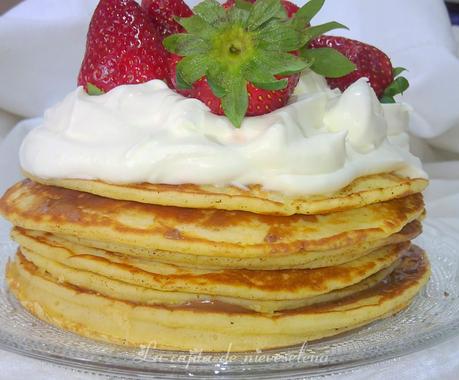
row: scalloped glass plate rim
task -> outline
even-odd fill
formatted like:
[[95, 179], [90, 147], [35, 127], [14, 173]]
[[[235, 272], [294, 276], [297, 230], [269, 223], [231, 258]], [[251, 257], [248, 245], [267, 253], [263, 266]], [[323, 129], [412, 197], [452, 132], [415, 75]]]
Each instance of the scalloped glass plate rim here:
[[[342, 335], [311, 343], [302, 348], [298, 346], [283, 349], [267, 350], [260, 353], [224, 353], [216, 354], [177, 352], [119, 347], [90, 340], [56, 328], [37, 319], [23, 309], [6, 288], [3, 268], [9, 255], [14, 252], [15, 246], [7, 237], [7, 227], [0, 223], [0, 280], [2, 284], [0, 295], [0, 348], [26, 356], [88, 372], [123, 377], [188, 378], [194, 376], [205, 378], [217, 375], [221, 378], [277, 378], [282, 377], [295, 378], [340, 373], [366, 365], [410, 354], [434, 346], [459, 334], [459, 238], [456, 231], [450, 228], [446, 220], [438, 219], [426, 220], [424, 234], [415, 241], [428, 252], [432, 265], [432, 278], [428, 285], [409, 308], [390, 318]], [[272, 360], [265, 359], [250, 363], [250, 359], [260, 358], [271, 354]], [[445, 315], [445, 311], [449, 311], [450, 318], [435, 318], [440, 314]], [[18, 318], [22, 329], [9, 320]], [[169, 358], [161, 362], [155, 362], [153, 358]], [[212, 364], [203, 362], [205, 357], [212, 359]], [[275, 357], [282, 359], [288, 356], [292, 359], [274, 361]], [[23, 328], [28, 334], [21, 335]], [[333, 354], [335, 347], [339, 353]], [[375, 338], [378, 344], [371, 343]]]

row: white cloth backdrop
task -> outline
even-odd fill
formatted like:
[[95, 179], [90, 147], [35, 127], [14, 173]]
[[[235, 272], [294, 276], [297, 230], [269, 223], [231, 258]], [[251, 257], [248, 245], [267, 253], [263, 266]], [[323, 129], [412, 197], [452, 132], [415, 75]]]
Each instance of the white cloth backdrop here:
[[[371, 43], [381, 48], [391, 56], [394, 65], [408, 68], [407, 76], [412, 86], [402, 99], [411, 104], [415, 111], [412, 119], [411, 132], [413, 136], [412, 150], [424, 160], [432, 181], [426, 195], [429, 218], [448, 218], [448, 223], [459, 231], [459, 28], [452, 29], [442, 0], [328, 0], [316, 23], [334, 19], [349, 26], [350, 30], [336, 31], [336, 33]], [[86, 29], [97, 0], [27, 0], [0, 18], [0, 193], [20, 177], [17, 156], [18, 147], [25, 133], [39, 122], [44, 109], [57, 101], [74, 88], [84, 49]], [[366, 367], [340, 377], [348, 379], [455, 379], [459, 378], [459, 337], [433, 348], [398, 359]], [[92, 375], [77, 372], [0, 351], [0, 379], [32, 378], [37, 379], [90, 379]], [[20, 119], [35, 118], [21, 123], [12, 128]]]

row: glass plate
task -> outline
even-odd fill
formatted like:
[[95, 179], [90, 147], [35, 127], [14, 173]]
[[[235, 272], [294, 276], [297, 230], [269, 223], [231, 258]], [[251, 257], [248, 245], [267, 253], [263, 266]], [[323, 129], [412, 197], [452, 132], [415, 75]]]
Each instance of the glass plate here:
[[210, 354], [195, 352], [174, 352], [157, 350], [153, 347], [127, 348], [96, 342], [59, 329], [40, 321], [24, 310], [5, 288], [4, 269], [8, 257], [14, 253], [16, 247], [8, 238], [8, 226], [0, 219], [0, 274], [2, 286], [0, 290], [0, 348], [14, 352], [82, 370], [125, 377], [147, 378], [151, 376], [164, 379], [188, 378], [193, 376], [204, 378], [218, 375], [222, 378], [265, 379], [285, 377], [295, 378], [336, 373], [363, 365], [403, 355], [424, 349], [454, 336], [459, 330], [459, 236], [443, 220], [427, 221], [422, 236], [415, 241], [428, 251], [432, 265], [432, 277], [428, 285], [415, 299], [410, 307], [393, 317], [377, 322], [355, 331], [335, 337], [284, 349], [268, 350], [263, 352]]

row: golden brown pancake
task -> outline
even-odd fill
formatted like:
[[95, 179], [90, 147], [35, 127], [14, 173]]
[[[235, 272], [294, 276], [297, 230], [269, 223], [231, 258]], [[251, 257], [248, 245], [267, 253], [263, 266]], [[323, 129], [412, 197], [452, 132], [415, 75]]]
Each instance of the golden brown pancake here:
[[[408, 305], [429, 278], [429, 263], [420, 248], [408, 249], [411, 239], [420, 234], [424, 208], [422, 196], [413, 182], [405, 183], [397, 190], [389, 184], [399, 181], [389, 175], [359, 180], [338, 196], [301, 200], [304, 210], [310, 206], [328, 213], [313, 215], [300, 214], [285, 216], [213, 208], [211, 199], [198, 194], [189, 208], [150, 204], [141, 188], [137, 201], [113, 199], [123, 197], [124, 185], [103, 185], [100, 189], [114, 191], [105, 197], [86, 192], [41, 184], [28, 180], [15, 184], [0, 200], [0, 212], [15, 225], [11, 236], [21, 245], [15, 260], [7, 266], [7, 278], [11, 290], [25, 307], [39, 318], [85, 336], [126, 345], [152, 344], [166, 349], [201, 349], [207, 351], [236, 351], [281, 347], [337, 334], [394, 314]], [[268, 202], [256, 188], [252, 192], [257, 203], [251, 203], [252, 211], [265, 212]], [[275, 213], [286, 213], [294, 200], [283, 198]], [[178, 186], [168, 190], [160, 186], [159, 195], [165, 199], [178, 191]], [[249, 196], [235, 194], [233, 208]], [[188, 190], [183, 190], [178, 202], [188, 199]]]
[[[16, 230], [12, 237], [20, 244], [23, 255], [37, 266], [59, 278], [66, 270], [70, 273], [88, 272], [95, 273], [110, 279], [146, 288], [170, 292], [180, 292], [222, 296], [258, 300], [289, 300], [309, 298], [353, 285], [392, 265], [410, 245], [408, 242], [383, 247], [359, 259], [337, 266], [313, 269], [277, 270], [268, 271], [256, 270], [206, 270], [195, 268], [186, 268], [154, 262], [141, 267], [135, 262], [127, 260], [122, 256], [110, 252], [93, 249], [79, 245], [56, 240], [48, 235], [36, 235]], [[71, 267], [75, 272], [66, 269]]]
[[387, 245], [400, 243], [412, 240], [422, 232], [422, 227], [420, 221], [416, 220], [409, 223], [400, 231], [385, 238], [372, 241], [368, 240], [346, 247], [324, 251], [303, 251], [291, 254], [269, 254], [258, 257], [226, 257], [185, 254], [175, 252], [146, 249], [139, 247], [107, 242], [85, 239], [69, 235], [53, 235], [53, 239], [73, 242], [85, 246], [113, 252], [124, 256], [125, 260], [134, 260], [137, 265], [148, 265], [152, 262], [160, 262], [194, 268], [223, 269], [227, 268], [236, 269], [268, 270], [291, 269], [308, 269], [339, 265], [359, 258], [370, 253], [374, 250]]
[[400, 263], [388, 276], [373, 287], [336, 301], [322, 303], [291, 310], [268, 314], [233, 307], [221, 302], [203, 303], [193, 303], [177, 306], [151, 305], [129, 302], [98, 294], [90, 290], [63, 282], [46, 273], [42, 273], [36, 266], [19, 253], [14, 263], [10, 263], [7, 270], [7, 277], [10, 288], [23, 305], [39, 318], [79, 334], [101, 340], [136, 346], [143, 344], [172, 349], [201, 349], [207, 351], [238, 351], [287, 346], [336, 334], [393, 314], [406, 307], [427, 281], [429, 276], [429, 266], [426, 256], [420, 249], [415, 247], [402, 257]]
[[354, 209], [323, 215], [268, 216], [239, 211], [190, 209], [146, 204], [136, 202], [114, 200], [72, 190], [38, 184], [26, 179], [9, 189], [0, 201], [0, 212], [15, 225], [25, 228], [75, 236], [91, 240], [120, 244], [152, 250], [161, 250], [195, 255], [244, 258], [271, 255], [283, 255], [305, 251], [323, 251], [349, 247], [367, 241], [382, 239], [400, 231], [404, 226], [420, 217], [424, 210], [422, 194], [415, 194], [402, 198]]
[[327, 194], [303, 197], [288, 196], [280, 193], [264, 190], [259, 186], [249, 186], [243, 189], [235, 186], [226, 186], [222, 187], [190, 184], [180, 185], [152, 184], [145, 183], [135, 184], [112, 184], [100, 181], [73, 179], [48, 179], [38, 178], [26, 173], [27, 177], [37, 182], [48, 185], [53, 185], [70, 189], [87, 192], [114, 199], [135, 201], [145, 203], [190, 208], [206, 208], [247, 211], [262, 214], [290, 215], [297, 214], [322, 214], [356, 208], [405, 196], [423, 191], [427, 185], [428, 181], [420, 178], [414, 179], [405, 178], [391, 173], [376, 174], [359, 178], [338, 192]]
[[[374, 286], [391, 272], [397, 266], [399, 259], [387, 267], [353, 285], [314, 296], [305, 298], [293, 299], [271, 300], [242, 298], [230, 296], [214, 295], [173, 291], [164, 291], [138, 285], [107, 277], [97, 273], [75, 269], [39, 255], [21, 247], [21, 255], [36, 266], [40, 273], [51, 275], [60, 282], [87, 289], [104, 296], [114, 298], [133, 303], [139, 303], [149, 305], [180, 305], [221, 302], [236, 309], [238, 308], [252, 310], [265, 313], [273, 313], [277, 311], [293, 309], [318, 303], [338, 300]], [[236, 290], [235, 296], [239, 295]]]

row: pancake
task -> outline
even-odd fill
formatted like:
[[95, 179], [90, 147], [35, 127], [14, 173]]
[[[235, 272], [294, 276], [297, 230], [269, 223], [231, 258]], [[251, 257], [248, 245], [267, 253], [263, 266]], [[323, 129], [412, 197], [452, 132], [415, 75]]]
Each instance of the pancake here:
[[[417, 219], [405, 225], [402, 230], [385, 238], [372, 241], [362, 241], [351, 246], [325, 251], [306, 251], [290, 254], [270, 254], [259, 257], [235, 257], [203, 256], [166, 251], [154, 250], [120, 244], [85, 239], [69, 235], [51, 235], [61, 243], [72, 242], [85, 246], [113, 252], [123, 255], [126, 260], [134, 261], [137, 265], [146, 266], [150, 265], [151, 261], [160, 262], [192, 268], [223, 269], [228, 268], [235, 269], [268, 270], [293, 269], [308, 269], [339, 265], [359, 258], [374, 250], [387, 245], [400, 243], [412, 240], [422, 232], [422, 225]], [[34, 234], [41, 233], [33, 230]]]
[[262, 214], [291, 215], [296, 214], [322, 214], [356, 208], [405, 196], [423, 191], [427, 185], [428, 181], [420, 178], [412, 179], [401, 177], [392, 173], [385, 173], [366, 176], [357, 179], [344, 188], [335, 193], [303, 197], [288, 196], [284, 194], [264, 190], [259, 186], [250, 186], [243, 188], [232, 186], [217, 187], [187, 184], [183, 185], [149, 184], [145, 183], [135, 184], [112, 184], [100, 181], [73, 179], [48, 179], [38, 178], [26, 173], [27, 177], [37, 182], [90, 193], [113, 199], [134, 201], [143, 203], [190, 208], [205, 208], [247, 211]]
[[105, 251], [97, 250], [74, 244], [59, 244], [51, 238], [41, 237], [32, 237], [25, 232], [21, 234], [16, 231], [12, 236], [20, 245], [22, 254], [38, 267], [58, 278], [62, 277], [63, 281], [73, 283], [65, 279], [65, 273], [80, 275], [78, 286], [90, 288], [90, 276], [86, 276], [86, 281], [80, 280], [88, 272], [105, 277], [104, 281], [113, 280], [135, 285], [140, 287], [170, 292], [181, 292], [259, 300], [289, 300], [309, 298], [353, 285], [392, 265], [409, 246], [408, 242], [384, 247], [356, 260], [337, 266], [313, 269], [265, 271], [247, 270], [206, 270], [191, 268], [184, 268], [172, 265], [153, 262], [141, 267], [121, 256]]
[[26, 179], [10, 188], [0, 200], [0, 212], [15, 225], [25, 228], [75, 236], [91, 240], [120, 244], [154, 250], [162, 250], [195, 255], [244, 258], [271, 255], [283, 255], [305, 251], [323, 251], [353, 246], [362, 242], [383, 239], [400, 231], [403, 227], [423, 214], [424, 206], [421, 193], [359, 208], [323, 215], [268, 216], [239, 211], [191, 209], [152, 205], [129, 201], [119, 201], [77, 191], [38, 184]]
[[99, 294], [87, 289], [58, 281], [47, 273], [40, 272], [36, 266], [19, 253], [15, 261], [8, 264], [7, 279], [11, 290], [24, 306], [39, 318], [84, 336], [120, 344], [138, 346], [142, 344], [171, 349], [192, 349], [210, 351], [239, 351], [288, 346], [336, 334], [393, 314], [406, 307], [427, 281], [429, 276], [429, 266], [425, 253], [415, 247], [402, 257], [398, 266], [383, 280], [372, 287], [337, 301], [326, 302], [296, 309], [269, 314], [246, 310], [236, 309], [221, 302], [181, 305], [175, 307], [128, 302]]
[[366, 278], [360, 282], [350, 286], [312, 297], [297, 299], [270, 300], [238, 298], [226, 296], [170, 291], [162, 291], [117, 280], [92, 272], [75, 269], [47, 259], [24, 248], [20, 248], [22, 256], [35, 265], [40, 273], [45, 273], [51, 276], [60, 283], [65, 283], [84, 288], [95, 293], [133, 303], [138, 303], [150, 305], [166, 305], [173, 306], [194, 304], [198, 305], [212, 303], [223, 303], [231, 306], [235, 309], [240, 308], [266, 313], [273, 313], [277, 311], [292, 309], [324, 302], [338, 300], [374, 286], [391, 272], [396, 267], [398, 260], [389, 266]]

